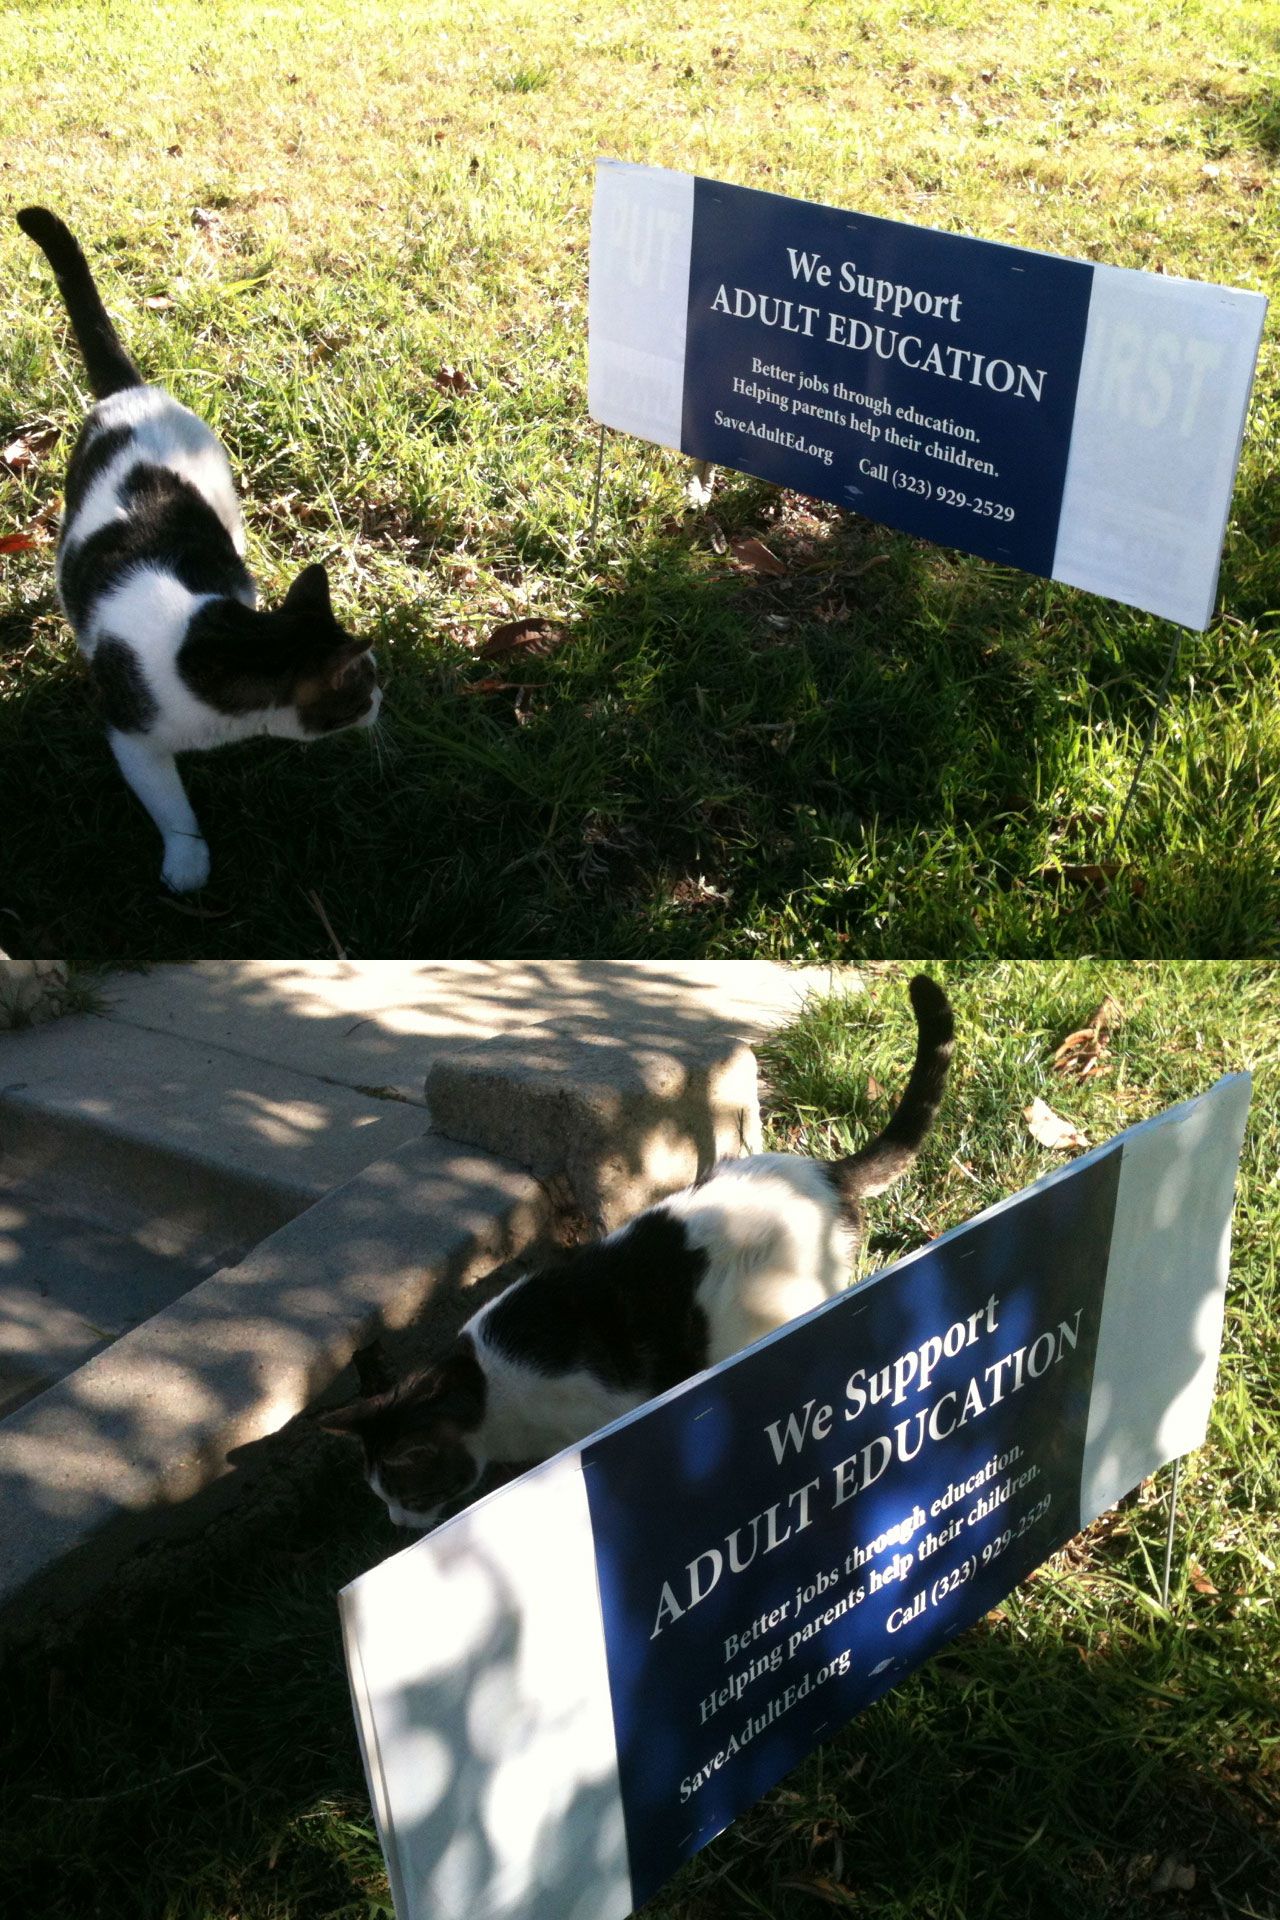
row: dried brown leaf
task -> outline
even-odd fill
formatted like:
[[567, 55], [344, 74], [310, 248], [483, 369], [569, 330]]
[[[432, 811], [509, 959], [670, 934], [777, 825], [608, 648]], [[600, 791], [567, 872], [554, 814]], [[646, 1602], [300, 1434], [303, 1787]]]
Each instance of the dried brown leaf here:
[[1145, 878], [1131, 867], [1119, 862], [1099, 862], [1066, 865], [1039, 869], [1039, 877], [1061, 884], [1094, 891], [1102, 896], [1109, 890], [1110, 884], [1123, 874], [1135, 899], [1144, 897], [1146, 890]]
[[775, 577], [785, 576], [787, 570], [786, 565], [759, 539], [752, 537], [740, 537], [731, 542], [733, 557], [740, 568]]
[[465, 393], [473, 390], [474, 384], [463, 370], [446, 365], [439, 368], [433, 377], [433, 383], [441, 392]]
[[1105, 1069], [1111, 1034], [1122, 1018], [1122, 1010], [1114, 998], [1107, 996], [1086, 1025], [1068, 1035], [1054, 1053], [1052, 1063], [1054, 1071], [1082, 1079]]
[[0, 461], [10, 472], [19, 473], [37, 465], [41, 454], [53, 445], [59, 437], [59, 431], [55, 426], [24, 431], [16, 436], [0, 453]]
[[541, 618], [527, 618], [503, 623], [493, 629], [488, 639], [478, 650], [479, 658], [499, 659], [521, 651], [528, 656], [545, 656], [555, 651], [567, 641], [569, 635], [566, 629]]
[[825, 1876], [794, 1876], [778, 1882], [779, 1888], [809, 1894], [826, 1903], [848, 1909], [855, 1904], [855, 1897], [851, 1889]]
[[37, 542], [30, 534], [17, 533], [0, 537], [0, 554], [18, 552], [36, 548]]
[[1056, 1113], [1041, 1098], [1037, 1097], [1023, 1111], [1023, 1119], [1029, 1131], [1038, 1143], [1054, 1151], [1070, 1151], [1088, 1146], [1087, 1134]]

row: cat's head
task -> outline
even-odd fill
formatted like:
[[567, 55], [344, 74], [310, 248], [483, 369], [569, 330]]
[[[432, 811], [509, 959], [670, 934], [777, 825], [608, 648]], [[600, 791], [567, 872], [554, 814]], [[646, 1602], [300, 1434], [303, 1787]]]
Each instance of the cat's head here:
[[304, 569], [292, 583], [280, 608], [280, 615], [288, 617], [290, 650], [301, 663], [294, 686], [294, 704], [303, 736], [311, 737], [351, 727], [372, 725], [377, 718], [381, 697], [371, 643], [348, 635], [333, 613], [327, 575], [323, 565], [314, 564]]
[[358, 1439], [363, 1448], [366, 1477], [397, 1525], [422, 1530], [432, 1527], [471, 1493], [483, 1474], [486, 1462], [468, 1446], [466, 1436], [480, 1427], [485, 1411], [485, 1377], [466, 1338], [434, 1367], [394, 1380], [376, 1344], [355, 1356], [362, 1392], [358, 1399], [315, 1416], [324, 1429]]

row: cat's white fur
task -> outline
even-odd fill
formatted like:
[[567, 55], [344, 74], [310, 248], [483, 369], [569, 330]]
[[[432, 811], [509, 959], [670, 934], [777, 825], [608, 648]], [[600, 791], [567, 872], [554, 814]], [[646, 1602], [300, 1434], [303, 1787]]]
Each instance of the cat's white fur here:
[[[179, 893], [201, 888], [209, 878], [210, 854], [173, 759], [178, 752], [216, 747], [264, 735], [300, 740], [308, 738], [293, 706], [269, 708], [242, 715], [222, 714], [198, 698], [180, 677], [175, 661], [194, 613], [214, 596], [192, 593], [160, 565], [142, 565], [112, 591], [97, 598], [78, 640], [89, 659], [102, 633], [126, 636], [141, 665], [160, 712], [146, 734], [107, 732], [120, 771], [161, 832], [164, 842], [163, 881]], [[229, 462], [212, 429], [160, 387], [146, 385], [126, 388], [97, 403], [91, 416], [95, 433], [128, 426], [132, 438], [93, 480], [64, 534], [58, 561], [59, 594], [65, 558], [103, 525], [128, 516], [119, 485], [140, 458], [178, 473], [196, 489], [222, 522], [242, 559], [246, 549], [244, 527]], [[382, 694], [375, 688], [369, 711], [357, 724], [370, 727], [377, 719]], [[257, 604], [251, 585], [239, 596], [249, 607]]]
[[[770, 1152], [720, 1164], [703, 1183], [658, 1203], [683, 1222], [691, 1245], [707, 1253], [707, 1267], [695, 1296], [707, 1319], [709, 1364], [720, 1362], [843, 1290], [852, 1275], [853, 1236], [841, 1217], [837, 1196], [820, 1163], [800, 1156]], [[552, 1376], [533, 1371], [487, 1340], [485, 1323], [497, 1300], [480, 1309], [465, 1325], [486, 1378], [486, 1411], [481, 1426], [463, 1437], [480, 1470], [489, 1460], [543, 1458], [644, 1404], [645, 1392], [613, 1389], [588, 1370]], [[407, 1526], [430, 1525], [431, 1518], [401, 1518], [393, 1507], [391, 1516]], [[624, 1238], [634, 1222], [607, 1236], [607, 1242]]]

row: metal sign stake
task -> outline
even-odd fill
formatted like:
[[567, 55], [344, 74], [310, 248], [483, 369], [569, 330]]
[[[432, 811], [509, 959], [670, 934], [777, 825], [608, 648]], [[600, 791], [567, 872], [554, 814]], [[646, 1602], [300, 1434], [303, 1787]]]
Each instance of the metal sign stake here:
[[1169, 1591], [1181, 1458], [1174, 1459], [1169, 1501], [1169, 1514], [1162, 1588], [1162, 1604], [1167, 1610], [1169, 1599]]
[[599, 435], [590, 526], [588, 538], [588, 549], [594, 547], [597, 529], [601, 489], [602, 473], [606, 429], [602, 423], [599, 428]]

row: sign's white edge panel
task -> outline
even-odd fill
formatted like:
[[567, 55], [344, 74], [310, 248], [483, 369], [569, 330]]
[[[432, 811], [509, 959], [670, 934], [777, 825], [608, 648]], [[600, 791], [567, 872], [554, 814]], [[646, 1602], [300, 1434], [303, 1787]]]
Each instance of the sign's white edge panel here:
[[349, 1683], [365, 1775], [381, 1838], [393, 1903], [398, 1915], [407, 1916], [409, 1910], [393, 1837], [393, 1821], [376, 1722], [371, 1703], [356, 1618], [356, 1609], [348, 1600], [350, 1587], [340, 1593], [339, 1604]]
[[[365, 1762], [400, 1920], [621, 1920], [633, 1909], [589, 1506], [576, 1449], [525, 1477], [516, 1502], [494, 1495], [351, 1583], [340, 1597]], [[466, 1752], [458, 1758], [458, 1728], [466, 1728]]]
[[588, 407], [596, 422], [679, 451], [682, 435], [685, 357], [695, 177], [674, 171], [602, 160], [598, 162], [590, 242]]
[[[1200, 630], [1212, 619], [1221, 556], [1267, 302], [1260, 293], [1085, 261], [1094, 270], [1089, 315], [1051, 578]], [[589, 299], [589, 412], [598, 423], [679, 451], [682, 433], [683, 387], [695, 175], [603, 158], [597, 161], [591, 240]], [[1127, 420], [1108, 399], [1106, 367], [1117, 327], [1156, 343], [1177, 308], [1194, 312], [1208, 343], [1222, 350], [1229, 397], [1221, 417], [1238, 415], [1235, 434], [1220, 433], [1208, 459], [1202, 437], [1162, 434], [1159, 467], [1164, 504], [1135, 502], [1134, 474], [1151, 463], [1151, 428], [1136, 407]], [[647, 279], [642, 270], [658, 245], [665, 247], [661, 278]]]
[[1124, 1140], [1081, 1473], [1081, 1526], [1085, 1526], [1163, 1464], [1203, 1444], [1212, 1403], [1224, 1315], [1235, 1182], [1250, 1098], [1250, 1077], [1242, 1074], [1221, 1081], [1193, 1104], [1158, 1117], [1165, 1124], [1137, 1129]]
[[[1204, 629], [1212, 618], [1222, 550], [1267, 302], [1262, 294], [1096, 264], [1051, 577], [1196, 629]], [[1194, 431], [1200, 382], [1211, 367], [1217, 389], [1212, 417]], [[1132, 375], [1140, 365], [1145, 385], [1135, 389]]]

